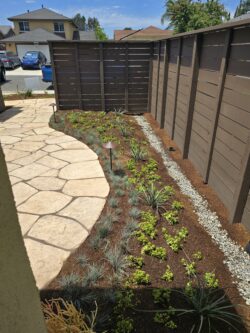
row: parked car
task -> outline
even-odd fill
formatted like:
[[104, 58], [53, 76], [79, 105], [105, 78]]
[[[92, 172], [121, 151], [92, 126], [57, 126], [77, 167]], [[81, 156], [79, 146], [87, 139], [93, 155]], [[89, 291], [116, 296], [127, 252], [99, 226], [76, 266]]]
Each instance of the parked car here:
[[0, 82], [5, 82], [6, 80], [5, 72], [5, 68], [3, 63], [0, 58]]
[[11, 51], [7, 51], [1, 50], [0, 53], [0, 58], [3, 63], [5, 68], [8, 69], [13, 69], [18, 66], [20, 66], [21, 62], [18, 56], [12, 52]]
[[27, 51], [25, 55], [22, 60], [22, 67], [23, 69], [30, 68], [35, 68], [40, 69], [42, 65], [45, 65], [47, 61], [46, 57], [45, 56], [42, 52], [38, 51]]
[[51, 64], [45, 64], [47, 65], [43, 65], [41, 69], [42, 69], [42, 80], [45, 82], [53, 82], [52, 71], [52, 69]]

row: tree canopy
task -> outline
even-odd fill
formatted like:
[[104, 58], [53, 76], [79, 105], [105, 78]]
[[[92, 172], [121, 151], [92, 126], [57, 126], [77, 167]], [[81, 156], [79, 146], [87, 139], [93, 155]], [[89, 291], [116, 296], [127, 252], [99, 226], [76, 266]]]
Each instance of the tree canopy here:
[[95, 31], [97, 39], [100, 40], [106, 40], [109, 38], [108, 37], [104, 31], [105, 30], [101, 27], [98, 19], [94, 17], [88, 17], [88, 19], [84, 18], [86, 17], [84, 16], [79, 13], [77, 13], [72, 19], [75, 24], [78, 28], [79, 30], [84, 31]]
[[206, 2], [187, 0], [166, 0], [165, 5], [165, 12], [162, 16], [162, 24], [166, 21], [170, 22], [168, 27], [174, 29], [174, 33], [180, 33], [207, 27], [219, 24], [229, 19], [230, 18], [230, 14], [219, 0], [207, 0]]
[[237, 17], [241, 15], [245, 14], [250, 11], [250, 0], [241, 0], [239, 4], [236, 8], [236, 10], [234, 16], [235, 17]]

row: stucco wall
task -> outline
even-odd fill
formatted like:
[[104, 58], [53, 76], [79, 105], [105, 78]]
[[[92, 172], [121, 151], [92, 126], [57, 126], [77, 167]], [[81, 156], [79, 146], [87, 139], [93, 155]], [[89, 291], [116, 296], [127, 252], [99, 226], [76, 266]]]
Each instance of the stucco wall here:
[[[38, 28], [44, 29], [50, 32], [54, 33], [54, 21], [48, 21], [42, 20], [40, 21], [29, 21], [29, 25], [30, 31], [31, 31]], [[65, 35], [66, 39], [68, 39], [72, 40], [73, 38], [73, 33], [76, 28], [71, 22], [65, 21], [64, 24]], [[20, 33], [18, 20], [17, 22], [16, 20], [14, 23], [14, 30], [16, 34], [19, 34]]]
[[5, 46], [6, 44], [6, 49], [7, 51], [11, 51], [15, 54], [17, 54], [16, 46], [15, 43], [6, 43]]
[[0, 333], [43, 333], [47, 332], [45, 326], [41, 309], [39, 297], [35, 282], [24, 245], [18, 220], [13, 196], [2, 149], [0, 145]]

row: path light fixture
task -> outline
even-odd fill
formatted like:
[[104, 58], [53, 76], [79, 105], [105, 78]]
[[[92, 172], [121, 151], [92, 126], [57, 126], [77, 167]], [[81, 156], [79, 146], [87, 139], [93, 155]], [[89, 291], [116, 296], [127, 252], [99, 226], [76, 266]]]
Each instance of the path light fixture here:
[[56, 104], [54, 103], [52, 103], [48, 106], [52, 106], [53, 110], [54, 122], [56, 123], [57, 122], [56, 119], [56, 110], [57, 112], [56, 108]]
[[116, 146], [115, 144], [109, 141], [109, 142], [103, 144], [103, 148], [108, 149], [109, 149], [110, 153], [110, 168], [112, 171], [112, 148], [113, 150]]

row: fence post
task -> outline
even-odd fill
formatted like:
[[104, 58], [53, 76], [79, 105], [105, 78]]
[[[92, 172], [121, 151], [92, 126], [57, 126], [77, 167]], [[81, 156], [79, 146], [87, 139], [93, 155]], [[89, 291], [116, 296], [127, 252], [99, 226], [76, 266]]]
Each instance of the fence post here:
[[1, 88], [1, 85], [0, 87], [0, 112], [4, 111], [5, 109], [5, 105], [3, 96]]
[[129, 112], [128, 99], [128, 78], [129, 80], [128, 73], [129, 60], [128, 57], [128, 43], [126, 43], [125, 46], [125, 108], [126, 112]]
[[76, 70], [76, 74], [78, 82], [78, 91], [79, 105], [79, 109], [82, 110], [83, 110], [83, 106], [81, 92], [82, 92], [81, 75], [80, 71], [79, 56], [79, 44], [77, 43], [75, 43], [75, 54]]
[[105, 99], [104, 82], [104, 71], [103, 54], [103, 43], [101, 43], [99, 44], [100, 58], [100, 76], [101, 92], [101, 101], [102, 111], [105, 111]]
[[155, 109], [155, 114], [154, 118], [157, 119], [157, 115], [158, 109], [157, 111], [158, 105], [158, 101], [159, 85], [159, 79], [160, 65], [161, 49], [161, 41], [158, 41], [158, 54], [157, 71], [157, 77], [156, 92]]
[[205, 165], [204, 170], [204, 175], [203, 179], [204, 183], [207, 183], [208, 181], [212, 158], [214, 147], [215, 140], [217, 129], [220, 111], [224, 86], [226, 74], [228, 62], [230, 50], [230, 46], [232, 35], [232, 29], [228, 29], [226, 32], [224, 47], [221, 63], [219, 75], [218, 91], [217, 96], [215, 102], [215, 111], [212, 117], [210, 131], [208, 141], [208, 151], [206, 157]]
[[152, 110], [151, 106], [152, 98], [152, 81], [153, 63], [154, 48], [154, 44], [152, 41], [150, 44], [151, 51], [150, 49], [149, 69], [149, 73], [148, 88], [148, 104], [147, 109], [150, 114]]
[[50, 42], [49, 40], [49, 45], [50, 53], [51, 63], [53, 79], [53, 85], [55, 93], [56, 107], [58, 111], [59, 109], [59, 102], [58, 89], [57, 76], [55, 66], [54, 57], [53, 46], [53, 42]]
[[174, 105], [173, 116], [171, 132], [170, 135], [172, 140], [174, 137], [175, 124], [176, 116], [177, 104], [178, 88], [179, 84], [180, 68], [181, 57], [182, 47], [182, 38], [181, 36], [178, 40], [178, 50], [177, 54], [176, 73], [176, 79], [174, 97]]
[[168, 77], [169, 59], [169, 51], [168, 42], [169, 41], [165, 40], [164, 57], [164, 64], [163, 75], [163, 79], [162, 104], [161, 117], [160, 124], [160, 128], [163, 128], [164, 126], [165, 117], [165, 113], [167, 94], [167, 89]]
[[194, 107], [196, 94], [197, 84], [199, 69], [200, 53], [201, 35], [197, 34], [196, 34], [194, 38], [194, 41], [192, 54], [191, 75], [189, 90], [188, 94], [187, 109], [187, 117], [185, 127], [184, 136], [184, 140], [182, 156], [183, 159], [187, 158], [189, 149], [191, 133], [193, 116]]
[[240, 222], [243, 214], [245, 205], [247, 200], [250, 184], [250, 176], [249, 178], [250, 172], [250, 136], [249, 134], [245, 149], [244, 155], [241, 166], [236, 188], [234, 193], [232, 206], [230, 210], [230, 222], [233, 223]]

